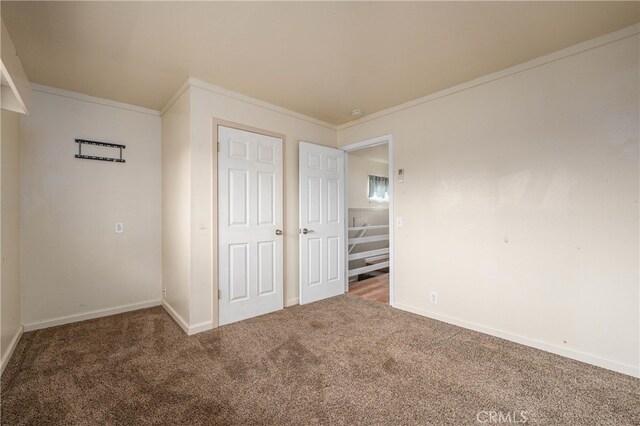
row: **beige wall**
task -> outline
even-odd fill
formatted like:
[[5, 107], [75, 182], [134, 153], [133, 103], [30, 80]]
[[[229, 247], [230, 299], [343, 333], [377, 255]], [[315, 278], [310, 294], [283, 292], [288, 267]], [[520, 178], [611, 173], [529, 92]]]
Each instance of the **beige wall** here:
[[[639, 40], [637, 35], [614, 41], [609, 37], [597, 47], [592, 42], [545, 61], [538, 60], [514, 73], [490, 77], [469, 88], [459, 88], [369, 120], [341, 128], [338, 133], [339, 146], [390, 133], [394, 136], [395, 169], [405, 168], [405, 183], [395, 183], [395, 215], [404, 217], [404, 227], [395, 229], [395, 306], [487, 332], [638, 376], [639, 354], [639, 171], [638, 148], [639, 120]], [[439, 304], [428, 302], [431, 290], [439, 293]]]
[[348, 180], [348, 198], [349, 208], [376, 208], [389, 209], [389, 203], [370, 201], [368, 197], [368, 176], [371, 175], [388, 177], [388, 164], [381, 163], [351, 154], [348, 154], [348, 171], [349, 175]]
[[[216, 243], [217, 219], [214, 215], [217, 200], [216, 165], [213, 148], [213, 119], [224, 120], [285, 135], [284, 155], [285, 235], [285, 306], [297, 303], [298, 297], [298, 144], [301, 140], [334, 147], [336, 143], [336, 132], [333, 127], [265, 103], [234, 94], [196, 80], [191, 80], [190, 95], [190, 124], [189, 199], [184, 203], [189, 205], [189, 219], [169, 224], [166, 220], [164, 232], [172, 232], [166, 228], [180, 226], [180, 241], [188, 241], [189, 252], [177, 254], [181, 262], [188, 258], [189, 319], [187, 325], [191, 333], [205, 330], [217, 325], [217, 299], [213, 296], [217, 291], [217, 256]], [[163, 120], [172, 120], [166, 114], [175, 108], [174, 103], [163, 116]], [[183, 227], [188, 221], [189, 233], [185, 237]], [[165, 266], [174, 261], [165, 258]], [[175, 160], [167, 159], [164, 164]]]
[[177, 316], [177, 321], [184, 326], [190, 324], [190, 245], [190, 169], [191, 165], [190, 146], [190, 90], [188, 87], [162, 116], [162, 247], [163, 285], [165, 292], [162, 302], [172, 315]]
[[1, 109], [0, 173], [1, 191], [0, 205], [1, 231], [0, 235], [1, 243], [0, 248], [2, 262], [0, 266], [1, 284], [0, 294], [1, 328], [0, 350], [3, 369], [5, 365], [13, 345], [22, 328], [21, 313], [20, 262], [20, 143], [20, 114]]
[[[23, 297], [23, 321], [27, 329], [80, 319], [90, 316], [159, 303], [161, 295], [161, 198], [160, 116], [129, 106], [53, 89], [42, 88], [34, 90], [32, 112], [22, 119], [21, 180], [22, 207], [21, 218], [21, 270]], [[79, 138], [125, 144], [124, 164], [73, 158], [77, 150], [74, 138]], [[125, 232], [119, 235], [114, 232], [115, 222], [123, 222]]]
[[217, 176], [216, 165], [213, 161], [212, 140], [212, 119], [217, 118], [285, 135], [284, 154], [285, 250], [284, 293], [286, 306], [297, 303], [298, 298], [298, 145], [300, 140], [323, 145], [336, 146], [336, 133], [334, 129], [287, 113], [271, 106], [251, 103], [241, 99], [225, 96], [203, 87], [192, 87], [192, 190], [191, 195], [192, 217], [191, 231], [192, 325], [213, 320], [217, 325], [217, 298], [212, 307], [212, 290], [217, 290], [217, 251], [212, 250], [216, 236], [216, 228], [212, 226], [217, 196], [210, 177]]

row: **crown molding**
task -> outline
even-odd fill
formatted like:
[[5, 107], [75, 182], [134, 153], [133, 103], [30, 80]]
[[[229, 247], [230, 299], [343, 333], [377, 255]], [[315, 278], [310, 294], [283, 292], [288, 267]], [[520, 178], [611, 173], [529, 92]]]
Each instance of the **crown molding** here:
[[36, 92], [40, 92], [59, 96], [87, 102], [131, 111], [154, 116], [161, 116], [159, 111], [142, 107], [125, 103], [102, 98], [92, 96], [77, 92], [52, 87], [34, 83], [31, 83], [32, 90]]
[[189, 76], [161, 110], [160, 115], [164, 114], [183, 93], [189, 87], [196, 87], [216, 94], [247, 103], [272, 111], [314, 124], [323, 127], [333, 130], [337, 130], [337, 126], [297, 112], [233, 91], [221, 87]]
[[588, 51], [620, 40], [634, 36], [640, 33], [640, 24], [635, 24], [624, 28], [568, 47], [511, 67], [488, 74], [419, 98], [394, 106], [346, 123], [336, 126], [337, 132], [389, 115], [408, 109], [466, 90], [485, 84], [553, 62]]

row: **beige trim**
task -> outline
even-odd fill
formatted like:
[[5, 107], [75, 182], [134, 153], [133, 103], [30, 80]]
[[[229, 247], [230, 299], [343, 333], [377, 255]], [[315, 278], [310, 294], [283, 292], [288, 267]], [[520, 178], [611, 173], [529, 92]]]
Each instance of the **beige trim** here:
[[[218, 149], [218, 127], [221, 126], [249, 132], [281, 139], [283, 144], [282, 155], [282, 175], [283, 189], [282, 193], [283, 213], [283, 233], [287, 230], [286, 197], [286, 176], [285, 153], [286, 135], [279, 133], [246, 125], [217, 118], [212, 118], [212, 125], [212, 224], [212, 251], [213, 263], [216, 265], [215, 272], [212, 271], [212, 292], [213, 298], [212, 321], [212, 328], [219, 328], [219, 305], [218, 298], [219, 284], [218, 279], [219, 275], [218, 254]], [[287, 306], [287, 300], [285, 299], [287, 262], [287, 252], [286, 233], [285, 232], [283, 241], [283, 306]]]
[[[216, 132], [218, 126], [221, 126], [235, 129], [249, 132], [271, 137], [278, 138], [282, 139], [284, 144], [286, 140], [286, 135], [279, 133], [266, 130], [225, 120], [216, 118], [214, 118], [213, 121]], [[217, 131], [216, 133], [216, 142], [218, 142], [217, 137]], [[284, 154], [283, 159], [284, 161]]]
[[159, 113], [161, 116], [164, 115], [184, 92], [190, 85], [189, 79], [186, 79], [179, 87], [177, 90], [169, 99], [161, 109]]
[[638, 378], [640, 378], [640, 368], [637, 366], [624, 364], [616, 361], [562, 347], [543, 341], [485, 326], [479, 324], [458, 319], [445, 315], [402, 303], [396, 303], [394, 307], [401, 310], [409, 312], [439, 321], [500, 338], [523, 345], [568, 358], [614, 371]]
[[189, 327], [185, 320], [181, 317], [173, 307], [164, 299], [161, 300], [161, 305], [165, 310], [187, 335], [189, 335]]
[[0, 376], [1, 376], [9, 362], [24, 332], [24, 328], [21, 324], [17, 329], [10, 343], [8, 348], [5, 352], [5, 354], [2, 354], [3, 357], [1, 361], [0, 372]]
[[123, 305], [76, 314], [45, 320], [23, 325], [25, 332], [28, 332], [41, 329], [98, 318], [109, 316], [132, 311], [149, 308], [161, 305], [161, 300], [159, 299], [152, 300]]
[[323, 127], [333, 130], [337, 130], [337, 126], [297, 112], [257, 99], [226, 89], [204, 81], [189, 77], [182, 84], [173, 95], [160, 110], [159, 114], [162, 115], [168, 110], [187, 88], [192, 87], [196, 87], [223, 96], [244, 102], [294, 118], [301, 120]]
[[338, 129], [335, 125], [297, 112], [257, 99], [229, 90], [204, 81], [189, 77], [186, 83], [191, 86], [196, 87], [224, 96], [238, 100], [279, 113], [323, 127], [334, 130]]
[[159, 111], [125, 103], [88, 95], [81, 93], [53, 87], [32, 83], [32, 90], [36, 92], [41, 92], [59, 96], [87, 102], [131, 111], [155, 116], [159, 116], [161, 115]]

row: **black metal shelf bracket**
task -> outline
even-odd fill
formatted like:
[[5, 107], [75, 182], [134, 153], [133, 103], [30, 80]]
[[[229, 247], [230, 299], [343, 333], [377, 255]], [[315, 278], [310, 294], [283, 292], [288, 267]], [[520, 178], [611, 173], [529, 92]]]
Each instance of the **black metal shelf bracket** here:
[[[126, 161], [122, 157], [122, 150], [126, 148], [125, 145], [102, 142], [86, 140], [82, 139], [75, 139], [75, 141], [78, 145], [78, 154], [75, 155], [75, 158], [95, 160], [112, 162], [125, 163]], [[87, 155], [82, 154], [82, 144], [114, 148], [119, 149], [119, 157], [103, 157], [99, 156]]]

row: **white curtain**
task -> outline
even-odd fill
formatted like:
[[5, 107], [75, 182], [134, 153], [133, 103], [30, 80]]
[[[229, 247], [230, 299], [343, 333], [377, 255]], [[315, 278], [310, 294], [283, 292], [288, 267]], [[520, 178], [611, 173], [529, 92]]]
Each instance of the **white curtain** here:
[[373, 201], [380, 202], [388, 202], [389, 198], [388, 190], [389, 182], [389, 178], [380, 176], [368, 175], [369, 183], [368, 187], [369, 189], [368, 198]]

